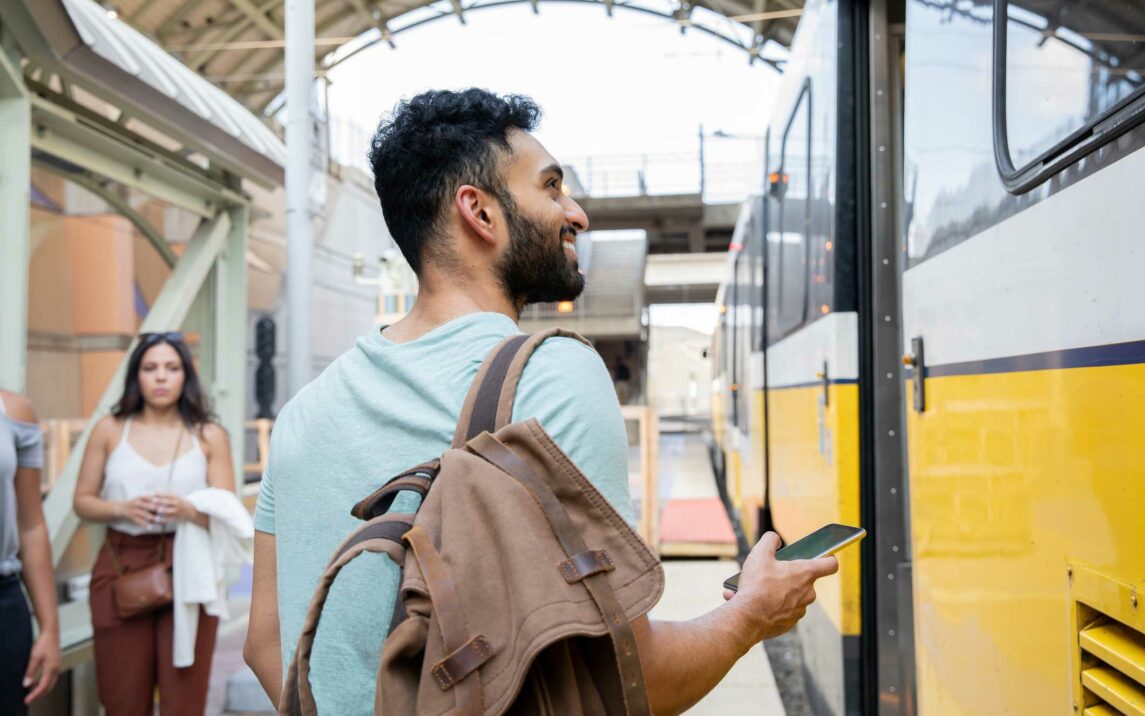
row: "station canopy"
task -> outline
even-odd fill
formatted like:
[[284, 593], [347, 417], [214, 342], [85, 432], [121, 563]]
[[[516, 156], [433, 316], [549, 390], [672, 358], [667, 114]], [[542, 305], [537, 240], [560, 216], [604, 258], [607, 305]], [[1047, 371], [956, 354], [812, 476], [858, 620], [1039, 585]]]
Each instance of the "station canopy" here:
[[[468, 12], [516, 3], [529, 3], [537, 13], [551, 1], [599, 5], [602, 13], [635, 11], [659, 16], [679, 24], [682, 29], [712, 34], [745, 50], [745, 59], [778, 64], [764, 52], [769, 42], [788, 48], [804, 4], [802, 0], [537, 0], [315, 0], [316, 70], [321, 74], [380, 41], [394, 45], [397, 34], [443, 18], [464, 23]], [[257, 113], [273, 113], [279, 106], [284, 87], [285, 0], [113, 0], [101, 2], [106, 11], [135, 28], [189, 67]]]

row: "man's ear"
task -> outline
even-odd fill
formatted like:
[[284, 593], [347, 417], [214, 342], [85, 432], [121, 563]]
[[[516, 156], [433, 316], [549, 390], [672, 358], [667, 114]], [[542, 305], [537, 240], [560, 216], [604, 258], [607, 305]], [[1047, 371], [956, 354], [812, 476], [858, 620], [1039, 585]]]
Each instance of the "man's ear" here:
[[495, 227], [499, 217], [493, 206], [495, 202], [489, 194], [471, 185], [461, 185], [455, 195], [455, 206], [463, 222], [479, 237], [490, 244], [495, 242]]

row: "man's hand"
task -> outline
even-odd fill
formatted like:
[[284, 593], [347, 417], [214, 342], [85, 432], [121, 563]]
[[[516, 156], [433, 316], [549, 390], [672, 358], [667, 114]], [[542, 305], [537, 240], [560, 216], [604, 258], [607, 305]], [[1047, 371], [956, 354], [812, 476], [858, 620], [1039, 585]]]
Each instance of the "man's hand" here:
[[30, 690], [23, 703], [28, 704], [54, 688], [61, 666], [61, 656], [58, 636], [53, 633], [44, 632], [40, 634], [34, 643], [30, 654], [28, 667], [22, 685]]
[[806, 609], [816, 598], [814, 583], [816, 579], [838, 572], [838, 563], [834, 555], [811, 560], [779, 561], [774, 557], [781, 542], [776, 532], [767, 532], [752, 550], [745, 561], [740, 575], [738, 592], [724, 590], [724, 598], [742, 617], [742, 624], [752, 644], [780, 635], [790, 630], [804, 616]]

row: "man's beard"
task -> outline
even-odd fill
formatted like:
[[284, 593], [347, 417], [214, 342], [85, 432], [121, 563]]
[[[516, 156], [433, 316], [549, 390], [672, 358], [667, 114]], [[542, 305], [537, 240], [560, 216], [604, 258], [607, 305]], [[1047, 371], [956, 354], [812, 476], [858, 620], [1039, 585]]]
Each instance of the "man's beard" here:
[[551, 230], [521, 212], [511, 197], [500, 197], [500, 202], [506, 217], [509, 239], [509, 245], [497, 267], [500, 280], [509, 298], [520, 306], [536, 303], [571, 301], [577, 298], [583, 290], [585, 281], [576, 261], [569, 263], [562, 241], [570, 229], [562, 229], [559, 237], [552, 236]]

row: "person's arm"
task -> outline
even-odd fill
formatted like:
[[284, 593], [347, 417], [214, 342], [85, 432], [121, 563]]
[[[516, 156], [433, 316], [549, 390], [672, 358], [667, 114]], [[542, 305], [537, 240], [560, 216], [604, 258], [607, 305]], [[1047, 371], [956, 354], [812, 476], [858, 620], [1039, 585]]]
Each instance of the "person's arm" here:
[[[658, 715], [678, 713], [690, 707], [710, 691], [754, 644], [789, 630], [801, 618], [807, 605], [814, 599], [813, 579], [837, 571], [835, 557], [799, 562], [778, 562], [773, 558], [780, 538], [769, 532], [749, 554], [741, 574], [739, 593], [724, 593], [729, 602], [703, 616], [687, 622], [651, 621], [645, 617], [633, 622], [652, 711]], [[628, 449], [624, 423], [608, 371], [596, 352], [571, 338], [548, 339], [531, 358], [524, 371], [514, 405], [514, 421], [534, 416], [593, 484], [631, 525], [635, 521], [628, 481]]]
[[726, 603], [704, 615], [686, 622], [651, 621], [646, 616], [633, 622], [633, 626], [651, 708], [658, 715], [681, 713], [695, 704], [721, 681], [733, 665], [754, 645], [790, 630], [804, 614], [807, 606], [815, 599], [814, 580], [838, 571], [836, 557], [797, 561], [776, 561], [774, 554], [780, 543], [778, 535], [768, 532], [745, 560], [738, 593], [724, 592]]
[[243, 651], [244, 660], [251, 668], [277, 710], [282, 688], [282, 655], [279, 625], [276, 567], [276, 539], [274, 534], [256, 530], [254, 546], [254, 561], [252, 593], [247, 636]]
[[158, 505], [151, 496], [141, 496], [128, 501], [111, 501], [100, 498], [99, 493], [103, 483], [105, 466], [112, 437], [116, 431], [114, 418], [104, 416], [95, 426], [87, 443], [77, 479], [73, 508], [80, 518], [94, 522], [110, 522], [120, 519], [130, 519], [144, 529], [151, 529], [156, 523]]
[[[235, 480], [228, 435], [222, 427], [213, 423], [208, 423], [201, 429], [200, 438], [207, 461], [207, 482], [209, 486], [234, 492], [235, 488]], [[209, 527], [209, 517], [195, 508], [190, 502], [178, 496], [164, 493], [157, 496], [158, 504], [169, 518], [189, 521], [203, 528]]]
[[[39, 454], [31, 457], [18, 448], [18, 465], [14, 480], [21, 561], [23, 568], [23, 580], [28, 592], [39, 629], [39, 633], [30, 653], [23, 686], [31, 689], [25, 698], [25, 705], [30, 703], [52, 689], [56, 682], [61, 664], [59, 637], [59, 625], [50, 540], [41, 502], [41, 483], [42, 445], [37, 441], [36, 446], [27, 445], [27, 451], [36, 450]], [[5, 401], [11, 403], [10, 412], [16, 420], [34, 424], [38, 420], [27, 400], [10, 398]]]

